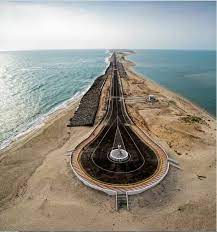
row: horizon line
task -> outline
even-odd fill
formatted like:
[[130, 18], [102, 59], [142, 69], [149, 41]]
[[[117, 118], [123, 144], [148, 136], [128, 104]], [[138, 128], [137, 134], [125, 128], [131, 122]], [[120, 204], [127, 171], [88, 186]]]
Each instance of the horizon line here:
[[0, 52], [8, 52], [25, 51], [40, 51], [57, 50], [174, 50], [191, 51], [216, 51], [216, 48], [182, 48], [40, 48], [42, 49], [38, 48], [40, 49], [22, 49], [4, 50], [0, 50]]

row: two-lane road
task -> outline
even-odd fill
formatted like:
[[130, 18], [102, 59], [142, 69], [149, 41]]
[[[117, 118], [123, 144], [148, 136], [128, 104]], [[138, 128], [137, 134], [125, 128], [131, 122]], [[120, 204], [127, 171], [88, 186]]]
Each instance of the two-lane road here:
[[[116, 55], [113, 53], [111, 64], [113, 68], [112, 73], [112, 82], [110, 92], [109, 106], [105, 117], [101, 124], [97, 126], [93, 133], [77, 147], [71, 156], [71, 166], [74, 172], [83, 183], [93, 188], [112, 194], [115, 192], [128, 192], [128, 194], [134, 194], [143, 191], [152, 187], [161, 181], [167, 173], [169, 166], [167, 159], [167, 156], [163, 149], [146, 134], [133, 124], [129, 116], [126, 111], [125, 103], [123, 99], [121, 80], [117, 66]], [[128, 153], [127, 159], [118, 162], [111, 158], [110, 153], [113, 149], [117, 149], [120, 144], [121, 148], [127, 151]]]
[[[154, 174], [158, 165], [158, 160], [155, 154], [147, 145], [142, 142], [138, 136], [134, 133], [129, 125], [128, 115], [124, 109], [124, 105], [123, 97], [121, 93], [120, 84], [115, 55], [112, 63], [114, 68], [113, 72], [111, 97], [108, 117], [107, 118], [107, 124], [96, 140], [93, 141], [85, 150], [81, 156], [81, 164], [89, 175], [96, 179], [107, 183], [120, 184], [128, 184], [137, 182], [145, 179]], [[110, 151], [116, 148], [120, 144], [129, 154], [129, 158], [124, 162], [115, 162], [109, 158]]]

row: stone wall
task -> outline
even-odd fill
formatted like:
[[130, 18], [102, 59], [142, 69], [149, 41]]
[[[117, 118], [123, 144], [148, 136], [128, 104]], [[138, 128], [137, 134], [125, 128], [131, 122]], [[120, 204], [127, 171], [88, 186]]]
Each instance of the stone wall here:
[[69, 127], [82, 126], [91, 126], [94, 124], [96, 115], [98, 108], [102, 89], [107, 78], [111, 73], [112, 71], [112, 64], [111, 62], [109, 66], [106, 70], [104, 75], [98, 77], [94, 82], [88, 91], [86, 92], [82, 98], [78, 108], [74, 115], [70, 120]]
[[121, 62], [117, 62], [117, 67], [119, 74], [121, 78], [127, 78], [127, 74], [123, 65]]

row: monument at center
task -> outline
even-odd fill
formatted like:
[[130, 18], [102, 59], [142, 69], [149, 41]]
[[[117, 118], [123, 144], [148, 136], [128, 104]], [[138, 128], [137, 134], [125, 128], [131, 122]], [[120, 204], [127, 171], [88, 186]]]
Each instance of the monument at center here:
[[129, 156], [127, 151], [123, 149], [121, 149], [121, 144], [120, 146], [119, 144], [117, 149], [113, 149], [110, 153], [109, 158], [110, 156], [110, 159], [116, 162], [123, 162], [127, 160], [128, 160], [128, 158]]

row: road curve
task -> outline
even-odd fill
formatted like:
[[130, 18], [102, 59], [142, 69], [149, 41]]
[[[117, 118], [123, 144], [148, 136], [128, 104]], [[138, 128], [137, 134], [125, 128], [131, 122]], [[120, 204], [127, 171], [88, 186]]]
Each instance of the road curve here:
[[[169, 165], [165, 151], [145, 133], [136, 126], [133, 123], [127, 113], [124, 101], [121, 80], [117, 66], [116, 54], [114, 53], [110, 64], [113, 68], [112, 75], [112, 82], [110, 92], [110, 96], [108, 109], [103, 121], [97, 126], [93, 133], [88, 138], [78, 145], [71, 156], [71, 167], [78, 178], [85, 184], [91, 187], [105, 192], [109, 194], [114, 194], [117, 192], [128, 192], [128, 194], [135, 194], [146, 190], [156, 185], [164, 178], [168, 171]], [[111, 150], [116, 149], [118, 145], [121, 145], [123, 149], [127, 151], [129, 155], [127, 160], [123, 162], [116, 162], [109, 157]]]

